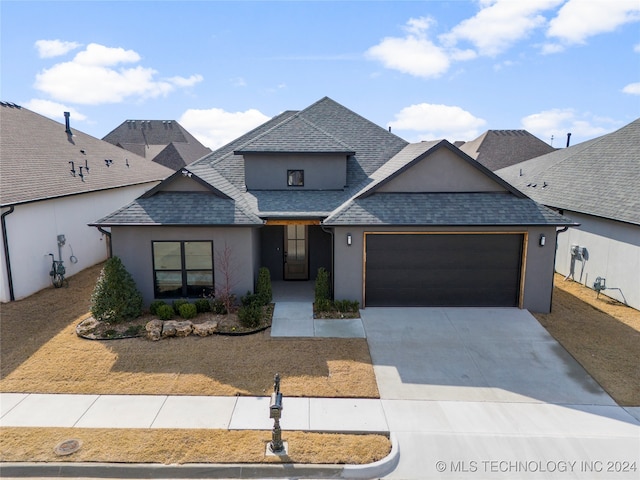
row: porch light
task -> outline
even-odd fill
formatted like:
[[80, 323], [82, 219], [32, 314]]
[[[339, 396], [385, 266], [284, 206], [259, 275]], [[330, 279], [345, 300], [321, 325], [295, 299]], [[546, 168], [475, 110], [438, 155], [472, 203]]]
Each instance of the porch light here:
[[546, 242], [546, 238], [544, 234], [540, 234], [539, 241], [539, 246], [542, 247], [544, 246]]
[[347, 241], [347, 245], [350, 246], [352, 245], [352, 236], [349, 232], [346, 237]]

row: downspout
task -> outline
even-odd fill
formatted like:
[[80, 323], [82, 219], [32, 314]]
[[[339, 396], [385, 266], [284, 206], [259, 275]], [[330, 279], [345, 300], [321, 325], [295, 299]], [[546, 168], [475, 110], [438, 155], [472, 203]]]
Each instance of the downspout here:
[[111, 258], [112, 256], [112, 247], [111, 236], [111, 232], [105, 230], [101, 227], [100, 226], [96, 226], [97, 229], [103, 234], [107, 237], [108, 249], [108, 257]]
[[565, 226], [560, 229], [556, 230], [556, 237], [554, 255], [554, 260], [553, 265], [554, 267], [552, 271], [552, 280], [551, 284], [552, 286], [550, 302], [549, 308], [549, 312], [551, 313], [553, 300], [554, 283], [555, 275], [555, 269], [556, 261], [558, 246], [558, 235], [565, 232], [569, 229], [569, 226]]
[[335, 238], [334, 233], [334, 229], [326, 227], [323, 225], [321, 225], [321, 229], [326, 233], [330, 234], [332, 240], [331, 243], [331, 270], [332, 268], [331, 275], [331, 292], [332, 298], [334, 293], [335, 269], [334, 248]]
[[8, 237], [6, 227], [6, 222], [5, 217], [14, 212], [14, 207], [15, 206], [11, 205], [8, 210], [1, 215], [1, 222], [2, 234], [4, 250], [5, 260], [7, 271], [7, 275], [10, 297], [10, 301], [15, 301], [15, 297], [14, 290], [10, 257], [8, 241]]

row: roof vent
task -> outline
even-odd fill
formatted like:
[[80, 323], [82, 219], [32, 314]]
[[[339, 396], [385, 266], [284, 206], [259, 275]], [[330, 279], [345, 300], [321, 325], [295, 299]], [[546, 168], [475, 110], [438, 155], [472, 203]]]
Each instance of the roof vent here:
[[70, 135], [71, 134], [72, 134], [70, 127], [70, 112], [64, 112], [65, 122], [65, 132]]

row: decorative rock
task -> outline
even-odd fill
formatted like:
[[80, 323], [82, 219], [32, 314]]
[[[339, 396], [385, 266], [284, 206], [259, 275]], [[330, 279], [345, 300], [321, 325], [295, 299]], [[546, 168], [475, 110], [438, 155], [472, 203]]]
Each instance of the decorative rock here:
[[86, 336], [90, 334], [97, 327], [99, 322], [93, 317], [89, 317], [84, 320], [76, 327], [76, 331], [77, 335], [82, 336]]
[[182, 321], [180, 322], [175, 322], [177, 323], [176, 328], [176, 332], [175, 336], [178, 337], [185, 337], [191, 334], [191, 333], [193, 329], [193, 325], [191, 321]]
[[153, 341], [157, 341], [161, 339], [162, 335], [163, 325], [163, 321], [156, 319], [151, 321], [146, 324], [145, 329], [147, 332], [147, 337]]
[[197, 335], [202, 337], [211, 335], [217, 331], [218, 327], [218, 323], [214, 321], [207, 321], [202, 323], [197, 324], [193, 324], [193, 334]]

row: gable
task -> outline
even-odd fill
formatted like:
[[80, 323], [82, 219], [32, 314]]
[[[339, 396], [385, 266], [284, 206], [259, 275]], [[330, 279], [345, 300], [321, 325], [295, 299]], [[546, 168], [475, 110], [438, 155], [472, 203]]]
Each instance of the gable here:
[[377, 192], [394, 193], [399, 193], [403, 192], [412, 193], [428, 192], [432, 193], [443, 192], [506, 192], [507, 189], [472, 163], [448, 148], [437, 148], [437, 149], [418, 160], [386, 182], [380, 185], [376, 190]]

